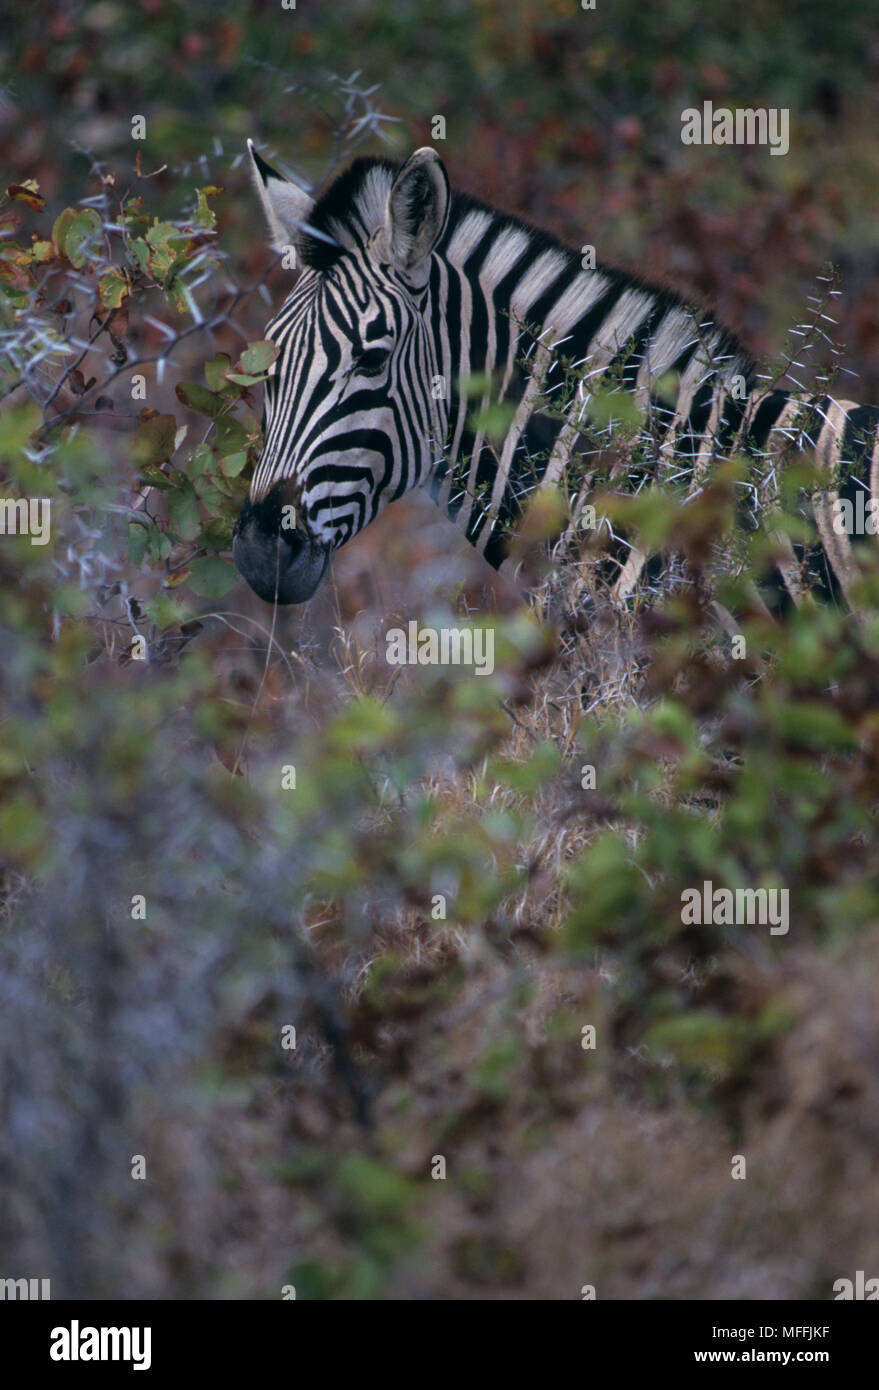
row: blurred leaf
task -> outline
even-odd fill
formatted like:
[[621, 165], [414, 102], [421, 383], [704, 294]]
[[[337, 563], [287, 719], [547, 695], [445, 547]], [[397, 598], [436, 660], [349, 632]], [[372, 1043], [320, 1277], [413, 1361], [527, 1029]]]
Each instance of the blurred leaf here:
[[63, 255], [78, 269], [82, 269], [88, 257], [98, 245], [102, 234], [102, 224], [99, 214], [93, 209], [76, 209], [68, 208], [63, 211], [56, 220], [53, 229], [53, 239], [59, 251]]
[[5, 406], [0, 416], [0, 463], [14, 472], [17, 468], [22, 453], [35, 430], [40, 426], [40, 411], [35, 402], [28, 401], [14, 406]]
[[192, 540], [197, 536], [201, 527], [198, 500], [191, 482], [182, 475], [178, 474], [182, 485], [171, 490], [168, 499], [168, 517], [171, 528], [181, 540]]
[[212, 599], [221, 598], [238, 583], [238, 574], [234, 567], [217, 556], [207, 556], [195, 560], [191, 563], [189, 585], [198, 594]]
[[114, 269], [100, 278], [99, 283], [99, 291], [102, 302], [107, 308], [120, 308], [124, 298], [130, 294], [130, 286], [127, 278], [123, 271]]
[[212, 517], [204, 526], [197, 539], [199, 545], [218, 551], [231, 549], [232, 535], [231, 527], [218, 518]]
[[518, 792], [531, 794], [537, 791], [558, 776], [561, 766], [561, 760], [558, 748], [553, 742], [544, 741], [535, 748], [526, 760], [518, 762], [500, 760], [492, 765], [492, 772], [498, 782]]
[[136, 523], [129, 523], [128, 540], [128, 557], [130, 562], [135, 565], [140, 565], [146, 553], [148, 538], [148, 530], [146, 526]]
[[150, 619], [161, 632], [176, 627], [187, 620], [190, 615], [189, 611], [176, 597], [172, 598], [169, 594], [160, 590], [150, 602], [146, 604], [145, 611]]
[[34, 211], [42, 211], [46, 205], [46, 200], [38, 191], [38, 186], [35, 180], [27, 180], [22, 184], [12, 184], [6, 187], [6, 194], [14, 201], [24, 203]]
[[133, 438], [132, 445], [132, 457], [135, 464], [141, 470], [147, 465], [160, 463], [169, 460], [174, 452], [177, 427], [176, 418], [169, 414], [160, 414], [152, 417], [140, 425]]
[[45, 816], [24, 797], [19, 797], [0, 805], [0, 856], [6, 856], [13, 861], [28, 860], [36, 855], [43, 847], [50, 832], [50, 826]]
[[149, 269], [150, 253], [150, 248], [146, 241], [142, 238], [134, 238], [131, 243], [131, 249], [134, 255], [139, 270], [145, 275]]

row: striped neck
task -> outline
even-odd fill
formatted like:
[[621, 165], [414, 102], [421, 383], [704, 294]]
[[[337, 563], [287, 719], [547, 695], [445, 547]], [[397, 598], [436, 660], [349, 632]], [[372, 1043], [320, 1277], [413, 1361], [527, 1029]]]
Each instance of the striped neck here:
[[556, 482], [583, 458], [589, 406], [596, 384], [616, 377], [644, 407], [654, 383], [671, 371], [679, 377], [675, 415], [679, 422], [706, 429], [719, 384], [739, 375], [750, 388], [751, 362], [729, 335], [687, 309], [673, 293], [649, 288], [620, 271], [584, 268], [579, 257], [549, 236], [457, 194], [433, 268], [432, 295], [438, 370], [449, 386], [448, 437], [432, 480], [432, 493], [471, 542], [496, 566], [502, 564], [509, 535], [529, 493], [541, 482]]

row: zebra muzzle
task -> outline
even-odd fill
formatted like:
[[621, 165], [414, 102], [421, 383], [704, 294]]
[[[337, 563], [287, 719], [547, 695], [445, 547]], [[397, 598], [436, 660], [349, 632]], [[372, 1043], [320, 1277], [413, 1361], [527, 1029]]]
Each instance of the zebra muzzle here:
[[331, 547], [315, 540], [300, 529], [288, 529], [280, 526], [280, 510], [274, 503], [274, 499], [254, 504], [247, 498], [233, 532], [233, 558], [237, 569], [258, 596], [268, 603], [293, 604], [305, 602], [315, 593], [325, 576], [329, 565]]

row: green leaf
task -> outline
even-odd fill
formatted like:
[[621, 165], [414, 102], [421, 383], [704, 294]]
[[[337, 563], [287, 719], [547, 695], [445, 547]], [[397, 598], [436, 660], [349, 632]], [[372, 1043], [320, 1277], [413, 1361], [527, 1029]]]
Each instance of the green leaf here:
[[53, 239], [61, 254], [65, 256], [75, 268], [82, 269], [92, 249], [96, 247], [101, 235], [102, 225], [100, 217], [94, 209], [73, 209], [67, 208], [59, 215], [53, 227]]
[[237, 453], [226, 455], [222, 458], [221, 466], [223, 474], [228, 477], [236, 477], [246, 465], [248, 456], [246, 450]]
[[257, 377], [263, 375], [277, 358], [279, 351], [278, 345], [267, 340], [260, 340], [252, 344], [242, 353], [240, 361], [245, 373]]
[[152, 563], [157, 564], [165, 560], [172, 550], [172, 540], [166, 533], [159, 531], [157, 527], [153, 526], [150, 532], [148, 550], [149, 557]]
[[188, 240], [188, 234], [169, 223], [156, 221], [148, 230], [146, 239], [151, 247], [155, 250], [166, 248], [171, 242]]
[[[159, 414], [142, 423], [132, 439], [132, 455], [135, 465], [142, 470], [147, 465], [160, 463], [169, 459], [174, 452], [177, 427], [176, 417], [169, 414]], [[156, 482], [156, 486], [162, 485]]]
[[199, 545], [215, 551], [224, 551], [231, 548], [232, 540], [232, 527], [218, 517], [212, 517], [204, 526], [196, 539]]
[[152, 251], [148, 265], [155, 277], [169, 289], [172, 276], [178, 265], [185, 261], [182, 243], [188, 242], [188, 234], [167, 223], [156, 222], [147, 232], [147, 241]]
[[128, 534], [128, 558], [131, 563], [137, 565], [141, 564], [145, 556], [149, 537], [148, 527], [137, 523], [130, 523]]
[[725, 1074], [733, 1063], [739, 1043], [738, 1034], [740, 1030], [735, 1019], [724, 1018], [715, 1012], [703, 1010], [676, 1017], [667, 1017], [651, 1025], [646, 1032], [644, 1040], [649, 1049], [662, 1053], [669, 1053], [681, 1063], [698, 1068], [709, 1066], [717, 1067]]
[[247, 433], [243, 424], [234, 417], [222, 417], [217, 421], [214, 439], [214, 446], [218, 454], [224, 457], [246, 450], [249, 442]]
[[207, 228], [214, 228], [216, 221], [216, 215], [207, 202], [208, 196], [215, 196], [219, 190], [209, 186], [196, 191], [197, 201], [195, 220], [198, 225]]
[[216, 392], [220, 391], [226, 383], [226, 376], [231, 366], [231, 360], [227, 354], [220, 354], [212, 361], [205, 365], [205, 377], [210, 390]]
[[152, 622], [162, 631], [178, 625], [190, 618], [190, 611], [183, 606], [178, 600], [161, 591], [145, 606], [145, 611]]
[[783, 736], [795, 747], [812, 747], [819, 753], [832, 749], [854, 749], [858, 742], [857, 730], [847, 724], [843, 716], [835, 709], [814, 701], [802, 701], [777, 708], [776, 717], [778, 726]]
[[212, 419], [216, 419], [220, 405], [218, 397], [213, 392], [195, 384], [183, 382], [178, 384], [175, 389], [176, 396], [184, 405]]
[[113, 269], [99, 279], [99, 291], [102, 303], [108, 308], [119, 308], [124, 300], [130, 293], [130, 287], [127, 279], [122, 271]]
[[26, 859], [34, 855], [45, 846], [47, 837], [51, 837], [50, 827], [42, 813], [22, 796], [0, 807], [0, 852], [12, 859]]
[[24, 449], [32, 433], [38, 428], [40, 421], [39, 407], [34, 403], [29, 401], [13, 407], [4, 406], [3, 412], [0, 416], [0, 461], [4, 466], [17, 465]]
[[515, 413], [516, 406], [506, 402], [489, 403], [483, 408], [473, 413], [471, 420], [472, 429], [483, 432], [489, 440], [500, 441], [504, 439], [508, 431]]
[[185, 464], [186, 472], [194, 482], [201, 476], [215, 472], [217, 467], [216, 457], [208, 444], [200, 443]]
[[191, 563], [190, 587], [199, 595], [210, 598], [220, 598], [236, 585], [238, 578], [237, 573], [232, 566], [215, 555], [197, 559]]
[[595, 392], [589, 401], [589, 419], [596, 429], [604, 429], [612, 425], [618, 428], [621, 433], [634, 431], [641, 426], [645, 413], [637, 404], [635, 398], [629, 391], [623, 390], [604, 389]]
[[141, 466], [139, 471], [141, 479], [150, 486], [163, 491], [169, 490], [172, 484], [168, 475], [157, 464], [146, 464]]
[[146, 241], [142, 238], [136, 238], [131, 243], [131, 249], [137, 263], [138, 268], [143, 274], [147, 273], [149, 267], [150, 249]]
[[343, 1159], [339, 1165], [338, 1176], [339, 1185], [363, 1213], [381, 1222], [397, 1220], [413, 1206], [418, 1194], [417, 1187], [413, 1181], [371, 1158], [354, 1155]]
[[243, 476], [227, 478], [220, 474], [215, 481], [224, 499], [219, 514], [227, 517], [231, 514], [230, 507], [236, 518], [244, 502], [249, 484]]
[[197, 495], [189, 479], [183, 478], [182, 486], [173, 488], [168, 499], [168, 514], [170, 526], [181, 540], [193, 540], [201, 528]]
[[335, 750], [350, 753], [370, 748], [382, 747], [396, 732], [396, 720], [393, 710], [379, 700], [370, 696], [361, 696], [349, 703], [334, 721], [329, 733], [329, 744]]
[[515, 791], [526, 794], [534, 793], [558, 775], [561, 763], [559, 751], [554, 743], [545, 741], [535, 747], [527, 761], [523, 762], [500, 760], [491, 768], [499, 782]]
[[640, 906], [646, 896], [645, 883], [632, 862], [632, 853], [625, 841], [614, 832], [606, 831], [601, 833], [571, 865], [567, 875], [571, 908], [565, 923], [566, 942], [574, 952], [591, 949], [595, 943], [623, 930], [631, 919], [637, 919]]
[[226, 495], [217, 488], [214, 478], [206, 474], [196, 476], [193, 480], [195, 490], [200, 500], [210, 512], [215, 514], [223, 510]]

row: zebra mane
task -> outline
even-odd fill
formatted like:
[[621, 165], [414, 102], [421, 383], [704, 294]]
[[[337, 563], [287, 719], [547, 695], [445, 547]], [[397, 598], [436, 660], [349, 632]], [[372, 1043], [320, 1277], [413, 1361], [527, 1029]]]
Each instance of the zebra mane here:
[[338, 261], [345, 252], [358, 249], [383, 222], [390, 189], [401, 166], [398, 162], [374, 157], [360, 157], [353, 161], [318, 197], [309, 218], [311, 226], [335, 239], [337, 246], [306, 235], [302, 249], [302, 257], [305, 264], [318, 271], [327, 270]]
[[[320, 193], [309, 216], [311, 225], [337, 241], [337, 246], [308, 237], [303, 253], [304, 262], [316, 270], [324, 270], [336, 263], [345, 252], [357, 249], [384, 221], [388, 197], [395, 178], [403, 166], [402, 162], [379, 157], [358, 157]], [[499, 276], [508, 269], [509, 249], [513, 234], [517, 232], [527, 237], [535, 256], [554, 252], [558, 258], [553, 266], [547, 265], [547, 279], [575, 258], [575, 253], [551, 234], [514, 215], [498, 209], [465, 192], [452, 189], [447, 229], [438, 249], [443, 255], [456, 251], [465, 257], [490, 224], [499, 237], [489, 256]], [[634, 277], [615, 271], [635, 288], [640, 284]]]
[[[487, 237], [489, 243], [480, 268], [480, 278], [488, 289], [502, 280], [527, 248], [530, 270], [518, 290], [521, 302], [534, 304], [549, 287], [563, 279], [568, 282], [568, 296], [555, 307], [560, 316], [554, 327], [565, 332], [581, 315], [588, 299], [587, 282], [603, 277], [625, 293], [651, 295], [660, 311], [694, 309], [711, 317], [711, 305], [684, 296], [666, 285], [653, 283], [603, 261], [595, 270], [582, 269], [579, 255], [552, 234], [515, 215], [489, 205], [473, 195], [452, 188], [447, 226], [436, 251], [455, 265], [462, 266]], [[363, 247], [374, 232], [383, 224], [389, 193], [403, 162], [377, 157], [358, 157], [319, 194], [309, 218], [310, 224], [338, 244], [303, 236], [302, 263], [320, 272], [330, 269], [344, 254]], [[722, 353], [750, 362], [750, 356], [732, 333], [721, 328]]]

